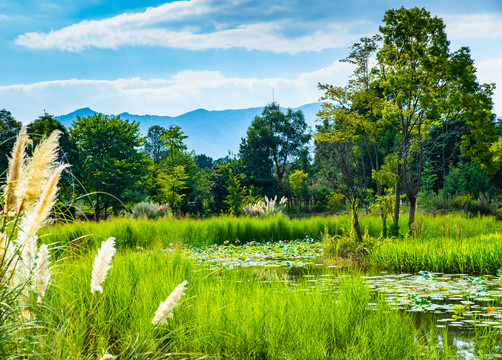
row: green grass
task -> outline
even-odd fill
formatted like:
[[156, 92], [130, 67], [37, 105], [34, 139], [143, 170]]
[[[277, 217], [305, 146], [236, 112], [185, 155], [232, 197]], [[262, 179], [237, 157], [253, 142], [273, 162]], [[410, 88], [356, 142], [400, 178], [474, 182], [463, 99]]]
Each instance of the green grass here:
[[435, 272], [481, 274], [496, 274], [498, 270], [502, 268], [502, 231], [489, 234], [481, 234], [476, 236], [459, 238], [451, 237], [416, 238], [394, 239], [386, 241], [372, 251], [371, 264], [382, 268], [405, 272], [416, 272], [423, 270]]
[[[101, 241], [111, 236], [116, 237], [118, 247], [137, 247], [151, 248], [159, 245], [166, 246], [172, 243], [183, 243], [196, 246], [216, 244], [221, 244], [228, 240], [233, 241], [238, 239], [242, 243], [252, 241], [260, 242], [302, 239], [307, 235], [317, 238], [326, 228], [331, 235], [349, 234], [351, 227], [351, 218], [347, 215], [327, 217], [316, 217], [297, 219], [290, 219], [286, 217], [254, 218], [217, 217], [203, 220], [187, 219], [137, 220], [122, 218], [99, 222], [74, 223], [47, 227], [40, 232], [44, 237], [44, 242], [52, 243], [82, 245], [88, 248], [98, 247]], [[414, 234], [421, 239], [441, 237], [460, 239], [496, 232], [502, 232], [502, 222], [490, 217], [469, 218], [457, 216], [419, 216]], [[379, 216], [362, 215], [360, 219], [361, 228], [373, 237], [380, 237], [381, 223]], [[407, 216], [402, 216], [400, 221], [401, 233], [407, 234]]]
[[[97, 292], [93, 300], [90, 291], [90, 276], [94, 254], [65, 259], [59, 265], [46, 299], [46, 307], [39, 308], [37, 319], [47, 323], [48, 327], [34, 328], [41, 350], [38, 358], [51, 359], [96, 359], [106, 351], [122, 359], [161, 358], [167, 353], [177, 354], [173, 358], [197, 358], [207, 354], [211, 357], [233, 359], [414, 359], [449, 358], [433, 346], [425, 347], [415, 340], [420, 337], [410, 316], [390, 310], [382, 299], [374, 297], [357, 277], [342, 282], [328, 291], [303, 282], [295, 286], [285, 280], [263, 270], [239, 270], [208, 272], [192, 265], [179, 256], [160, 251], [137, 252], [125, 250], [118, 252], [112, 261], [112, 267], [103, 285], [103, 294]], [[188, 280], [188, 288], [168, 325], [153, 327], [151, 321], [158, 306], [182, 280]], [[369, 310], [369, 302], [377, 302], [376, 310]]]

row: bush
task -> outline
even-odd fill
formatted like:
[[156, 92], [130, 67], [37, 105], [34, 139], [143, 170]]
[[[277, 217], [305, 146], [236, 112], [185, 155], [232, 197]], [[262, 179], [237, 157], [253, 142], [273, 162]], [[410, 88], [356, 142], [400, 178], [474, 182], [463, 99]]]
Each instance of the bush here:
[[160, 217], [165, 217], [171, 215], [170, 209], [167, 204], [161, 205], [149, 202], [140, 202], [133, 208], [132, 213], [135, 219], [141, 218], [148, 219], [156, 219]]

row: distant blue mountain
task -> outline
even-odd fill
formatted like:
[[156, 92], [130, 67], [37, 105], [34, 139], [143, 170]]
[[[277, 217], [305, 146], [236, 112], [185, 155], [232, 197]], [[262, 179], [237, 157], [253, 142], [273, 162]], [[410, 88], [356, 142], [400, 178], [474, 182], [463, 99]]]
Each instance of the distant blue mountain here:
[[[238, 153], [239, 145], [254, 117], [262, 113], [263, 107], [256, 108], [214, 111], [199, 109], [186, 113], [176, 117], [152, 115], [135, 115], [127, 113], [117, 114], [123, 119], [139, 122], [141, 134], [146, 135], [151, 126], [158, 125], [166, 128], [173, 124], [180, 126], [182, 130], [188, 137], [186, 141], [189, 150], [194, 150], [198, 154], [205, 154], [215, 159], [225, 157], [229, 152]], [[98, 113], [89, 108], [82, 108], [68, 114], [55, 117], [68, 128], [78, 116], [83, 117]], [[307, 122], [313, 129], [317, 111], [320, 109], [320, 103], [312, 103], [293, 109], [303, 111]]]

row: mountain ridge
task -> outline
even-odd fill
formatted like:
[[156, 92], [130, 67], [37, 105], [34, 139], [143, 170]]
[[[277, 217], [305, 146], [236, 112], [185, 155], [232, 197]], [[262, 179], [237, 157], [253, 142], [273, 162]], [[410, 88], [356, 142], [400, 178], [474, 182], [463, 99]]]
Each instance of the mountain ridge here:
[[[238, 109], [210, 110], [199, 108], [177, 116], [157, 115], [147, 114], [141, 115], [125, 112], [118, 114], [104, 114], [110, 116], [119, 116], [123, 119], [139, 122], [141, 135], [145, 136], [151, 126], [158, 125], [166, 128], [172, 125], [178, 125], [187, 136], [186, 143], [189, 150], [195, 150], [196, 154], [205, 154], [215, 159], [224, 157], [230, 153], [238, 153], [241, 138], [246, 136], [247, 130], [255, 116], [260, 115], [265, 107], [252, 107], [254, 108]], [[64, 115], [54, 116], [69, 129], [78, 116], [83, 117], [99, 113], [88, 107], [84, 107]], [[300, 110], [304, 113], [307, 124], [314, 129], [315, 116], [320, 107], [320, 103], [309, 103], [291, 110], [296, 111]], [[282, 112], [287, 108], [281, 107]]]

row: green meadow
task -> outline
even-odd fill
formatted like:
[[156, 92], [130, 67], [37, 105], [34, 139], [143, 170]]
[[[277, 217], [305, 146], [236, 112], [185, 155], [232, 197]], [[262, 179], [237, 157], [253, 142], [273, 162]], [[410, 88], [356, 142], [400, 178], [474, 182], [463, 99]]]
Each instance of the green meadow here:
[[[502, 332], [498, 326], [477, 325], [476, 316], [492, 312], [496, 321], [502, 302], [498, 300], [464, 309], [457, 304], [440, 306], [449, 317], [461, 316], [471, 323], [468, 331], [460, 332], [431, 313], [433, 299], [443, 295], [439, 305], [461, 294], [474, 305], [480, 290], [497, 295], [502, 287], [502, 278], [497, 282], [497, 272], [502, 266], [502, 223], [490, 217], [420, 216], [415, 232], [400, 238], [380, 239], [380, 218], [363, 215], [361, 222], [369, 255], [364, 257], [364, 266], [358, 261], [338, 267], [332, 264], [334, 255], [328, 251], [332, 241], [350, 238], [350, 218], [346, 216], [296, 219], [277, 217], [264, 219], [221, 217], [204, 220], [180, 219], [136, 220], [123, 218], [99, 222], [76, 223], [46, 227], [40, 233], [41, 242], [52, 244], [52, 279], [42, 304], [29, 307], [35, 316], [25, 322], [15, 341], [6, 342], [6, 351], [37, 359], [99, 359], [106, 353], [121, 359], [393, 359], [454, 359], [467, 357], [483, 359], [493, 359], [501, 354]], [[116, 237], [117, 252], [113, 258], [101, 292], [91, 293], [90, 285], [94, 259], [101, 242], [112, 235]], [[413, 280], [421, 290], [417, 293], [412, 282], [404, 292], [400, 286], [382, 291], [385, 282], [372, 282], [368, 287], [368, 275], [415, 273], [420, 271], [424, 279]], [[167, 323], [151, 324], [158, 307], [178, 285], [186, 280], [189, 284]], [[490, 286], [483, 286], [484, 277], [469, 278], [469, 288], [462, 282], [443, 284], [441, 276], [433, 273], [462, 273], [491, 275]], [[469, 345], [467, 351], [455, 346], [460, 339]], [[402, 230], [408, 226], [403, 218]]]

